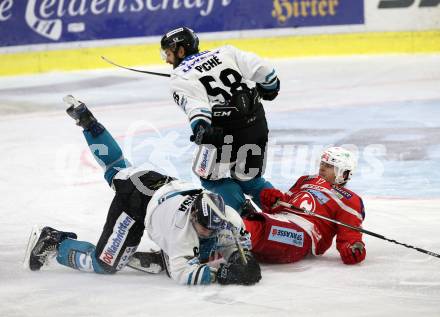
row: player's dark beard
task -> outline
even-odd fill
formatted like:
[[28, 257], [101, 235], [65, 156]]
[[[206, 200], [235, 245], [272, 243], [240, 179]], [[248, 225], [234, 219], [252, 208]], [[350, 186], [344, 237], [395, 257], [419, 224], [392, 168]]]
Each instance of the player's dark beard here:
[[177, 68], [183, 60], [185, 58], [181, 58], [175, 57], [173, 65], [173, 69]]

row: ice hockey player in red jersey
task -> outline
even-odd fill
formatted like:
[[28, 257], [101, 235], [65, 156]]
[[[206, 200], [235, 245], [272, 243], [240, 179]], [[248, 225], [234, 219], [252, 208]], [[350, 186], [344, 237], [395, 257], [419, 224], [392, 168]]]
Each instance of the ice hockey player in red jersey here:
[[318, 175], [308, 175], [300, 177], [294, 185], [285, 194], [276, 189], [266, 189], [262, 191], [260, 196], [263, 206], [263, 213], [252, 212], [244, 216], [245, 228], [250, 232], [253, 246], [253, 252], [260, 261], [270, 263], [290, 263], [302, 260], [307, 254], [319, 255], [324, 254], [330, 247], [336, 235], [336, 247], [344, 264], [355, 264], [364, 260], [366, 255], [365, 245], [362, 241], [361, 233], [320, 218], [310, 215], [293, 213], [288, 208], [276, 205], [279, 200], [283, 201], [304, 209], [353, 226], [361, 226], [365, 214], [362, 199], [344, 186], [349, 181], [356, 166], [356, 162], [352, 153], [342, 147], [330, 147], [322, 153]]

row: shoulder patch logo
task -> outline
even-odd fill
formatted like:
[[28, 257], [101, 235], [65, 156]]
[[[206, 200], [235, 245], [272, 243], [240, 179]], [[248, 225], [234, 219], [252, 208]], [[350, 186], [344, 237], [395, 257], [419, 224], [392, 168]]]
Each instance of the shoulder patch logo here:
[[176, 92], [173, 93], [173, 98], [176, 104], [180, 107], [182, 107], [185, 111], [186, 102], [187, 104], [187, 100], [184, 95], [180, 95]]
[[314, 197], [311, 193], [302, 191], [295, 195], [294, 198], [289, 202], [300, 208], [301, 208], [314, 212], [316, 208], [316, 202]]
[[179, 103], [180, 99], [179, 96], [175, 91], [173, 94], [173, 98], [176, 104], [179, 105], [180, 105], [180, 101]]

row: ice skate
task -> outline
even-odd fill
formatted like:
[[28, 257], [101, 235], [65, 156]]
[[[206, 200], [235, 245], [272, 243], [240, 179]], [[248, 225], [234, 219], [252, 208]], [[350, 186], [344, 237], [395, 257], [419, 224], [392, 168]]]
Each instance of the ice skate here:
[[71, 239], [76, 239], [77, 235], [72, 232], [67, 232], [59, 231], [47, 226], [42, 229], [34, 228], [31, 233], [26, 251], [25, 260], [25, 266], [27, 266], [33, 271], [40, 270], [40, 268], [46, 264], [49, 258], [56, 255], [57, 249], [59, 244], [64, 240], [68, 238]]
[[138, 252], [134, 253], [127, 265], [127, 266], [137, 270], [153, 274], [161, 273], [164, 269], [164, 266], [162, 256], [160, 251], [152, 251], [150, 252]]
[[91, 132], [93, 136], [97, 136], [102, 133], [105, 129], [97, 120], [92, 113], [83, 102], [80, 101], [71, 95], [66, 95], [62, 100], [69, 106], [66, 110], [67, 114], [75, 120], [77, 125], [81, 127], [85, 130]]
[[71, 95], [68, 95], [63, 98], [63, 101], [69, 106], [66, 110], [67, 114], [75, 120], [77, 125], [82, 127], [87, 130], [89, 129], [92, 124], [97, 122], [96, 118], [93, 115], [84, 103], [78, 100]]

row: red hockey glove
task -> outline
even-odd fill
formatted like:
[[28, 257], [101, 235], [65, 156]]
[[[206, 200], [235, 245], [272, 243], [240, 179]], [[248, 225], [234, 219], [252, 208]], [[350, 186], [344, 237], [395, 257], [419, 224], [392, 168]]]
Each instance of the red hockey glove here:
[[358, 263], [364, 260], [366, 256], [366, 251], [364, 243], [360, 241], [359, 241], [351, 243], [347, 242], [342, 244], [337, 247], [338, 250], [340, 254], [342, 260], [344, 264], [350, 265]]
[[273, 205], [279, 200], [283, 200], [285, 195], [280, 191], [276, 189], [272, 188], [268, 189], [264, 189], [260, 194], [260, 200], [263, 207], [263, 211], [267, 213], [272, 213], [277, 211], [272, 209]]

